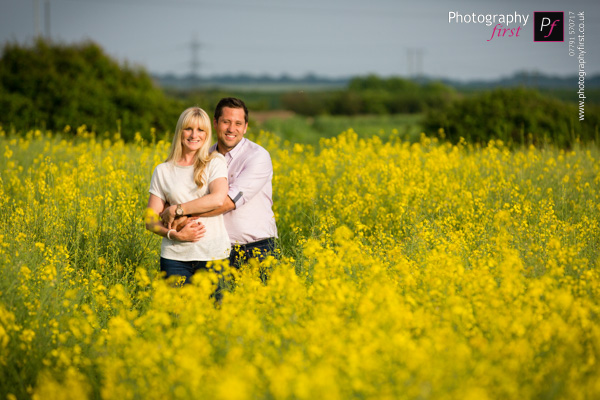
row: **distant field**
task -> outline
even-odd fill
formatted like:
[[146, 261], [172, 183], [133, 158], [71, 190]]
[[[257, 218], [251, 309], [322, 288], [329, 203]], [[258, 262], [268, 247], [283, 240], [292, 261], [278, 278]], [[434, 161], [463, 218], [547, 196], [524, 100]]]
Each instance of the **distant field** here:
[[422, 131], [420, 124], [422, 114], [384, 115], [356, 116], [320, 116], [312, 118], [295, 115], [286, 111], [276, 112], [254, 113], [255, 125], [250, 127], [251, 131], [265, 130], [275, 134], [285, 141], [293, 143], [309, 144], [316, 147], [322, 138], [330, 138], [342, 132], [353, 129], [360, 138], [369, 138], [377, 136], [384, 140], [394, 136], [413, 142], [418, 140]]

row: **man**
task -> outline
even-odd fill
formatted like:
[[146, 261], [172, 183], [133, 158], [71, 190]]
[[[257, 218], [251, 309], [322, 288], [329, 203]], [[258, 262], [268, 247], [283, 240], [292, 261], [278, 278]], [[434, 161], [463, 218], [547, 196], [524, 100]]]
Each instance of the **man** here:
[[[216, 107], [213, 122], [218, 142], [211, 147], [211, 152], [215, 150], [224, 155], [228, 168], [228, 176], [229, 192], [222, 206], [210, 212], [198, 215], [203, 217], [224, 214], [225, 225], [232, 245], [230, 257], [230, 265], [238, 267], [251, 256], [261, 260], [274, 251], [277, 231], [272, 205], [272, 181], [273, 171], [271, 159], [267, 150], [244, 137], [248, 126], [248, 110], [243, 101], [236, 98], [222, 98]], [[193, 201], [178, 206], [181, 215], [195, 214]]]

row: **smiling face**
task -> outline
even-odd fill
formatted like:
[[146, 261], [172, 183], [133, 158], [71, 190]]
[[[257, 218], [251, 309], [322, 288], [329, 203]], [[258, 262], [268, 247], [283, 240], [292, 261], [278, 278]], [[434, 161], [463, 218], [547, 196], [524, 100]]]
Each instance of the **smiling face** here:
[[182, 112], [177, 123], [170, 151], [166, 161], [180, 164], [185, 161], [186, 165], [190, 165], [189, 163], [193, 162], [192, 158], [207, 159], [211, 142], [211, 120], [207, 113], [199, 107], [190, 107]]
[[199, 119], [193, 119], [182, 131], [181, 139], [182, 145], [182, 149], [184, 154], [194, 153], [199, 150], [207, 139], [207, 132], [203, 128], [200, 123]]
[[245, 111], [241, 108], [224, 107], [221, 114], [218, 119], [213, 121], [217, 136], [218, 142], [218, 151], [223, 154], [224, 154], [230, 151], [242, 140], [248, 125], [245, 119]]

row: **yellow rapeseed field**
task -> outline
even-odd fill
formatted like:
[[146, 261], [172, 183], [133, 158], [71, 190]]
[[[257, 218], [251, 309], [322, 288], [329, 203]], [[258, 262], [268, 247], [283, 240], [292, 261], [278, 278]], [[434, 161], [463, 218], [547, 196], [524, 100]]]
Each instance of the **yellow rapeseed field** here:
[[424, 136], [415, 144], [395, 136], [383, 143], [377, 136], [364, 141], [351, 131], [321, 142], [319, 149], [281, 142], [263, 131], [253, 137], [270, 150], [274, 165], [274, 203], [280, 235], [280, 256], [233, 271], [221, 266], [231, 277], [220, 308], [209, 298], [218, 278], [207, 273], [196, 277], [193, 285], [174, 289], [158, 273], [159, 238], [143, 228], [152, 168], [166, 158], [168, 141], [124, 143], [120, 138], [98, 139], [81, 126], [75, 135], [33, 131], [19, 137], [0, 131], [0, 400], [7, 399], [353, 399], [600, 399], [600, 150], [593, 146], [565, 150], [529, 148], [511, 150], [496, 141], [482, 147], [446, 144]]

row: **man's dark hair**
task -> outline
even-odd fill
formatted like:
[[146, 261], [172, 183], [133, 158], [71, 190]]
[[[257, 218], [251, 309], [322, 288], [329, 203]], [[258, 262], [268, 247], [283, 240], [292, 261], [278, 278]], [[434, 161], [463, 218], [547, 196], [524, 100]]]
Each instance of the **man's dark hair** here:
[[244, 102], [240, 99], [231, 97], [227, 97], [220, 100], [215, 109], [214, 118], [217, 122], [222, 114], [223, 107], [236, 108], [241, 108], [244, 110], [245, 118], [245, 122], [248, 123], [248, 110]]

